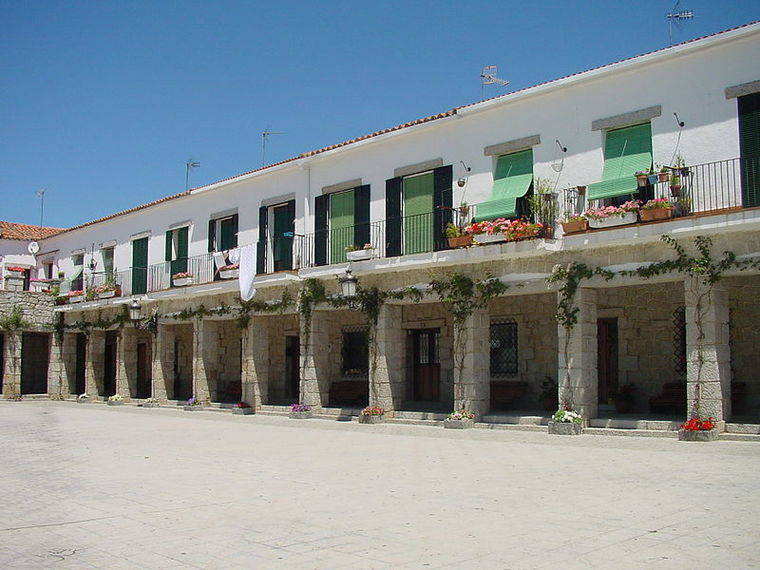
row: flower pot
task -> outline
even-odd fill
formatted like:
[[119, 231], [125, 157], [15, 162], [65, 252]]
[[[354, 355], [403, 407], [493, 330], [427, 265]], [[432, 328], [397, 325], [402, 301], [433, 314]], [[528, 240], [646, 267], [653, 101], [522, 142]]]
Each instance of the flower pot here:
[[289, 412], [289, 418], [294, 419], [309, 419], [313, 417], [313, 414], [311, 410], [307, 411], [303, 411], [297, 412], [293, 411]]
[[670, 185], [670, 191], [672, 196], [677, 197], [681, 195], [681, 193], [682, 185]]
[[648, 177], [645, 175], [640, 175], [642, 176], [637, 176], [637, 181], [638, 187], [644, 187], [646, 186], [648, 181]]
[[718, 439], [718, 432], [716, 429], [706, 430], [692, 430], [680, 429], [678, 433], [678, 439], [681, 441], [690, 441], [701, 442], [714, 441]]
[[647, 176], [647, 181], [650, 185], [654, 185], [658, 183], [659, 179], [659, 175], [657, 174], [652, 174]]
[[364, 248], [360, 250], [350, 251], [346, 252], [346, 256], [347, 260], [352, 261], [358, 261], [371, 259], [374, 255], [375, 251], [374, 249], [365, 250]]
[[364, 424], [378, 424], [384, 422], [384, 415], [371, 415], [359, 414], [359, 423]]
[[673, 215], [673, 208], [655, 208], [653, 209], [644, 209], [640, 210], [640, 218], [642, 222], [646, 222], [667, 219], [671, 218]]
[[84, 296], [83, 295], [79, 295], [77, 296], [73, 296], [68, 298], [69, 303], [78, 303], [83, 301], [84, 300]]
[[192, 277], [185, 277], [181, 278], [176, 278], [172, 280], [173, 285], [176, 286], [186, 286], [192, 284]]
[[123, 405], [125, 401], [121, 400], [111, 401], [112, 400], [107, 400], [106, 404], [110, 406], [114, 406]]
[[108, 291], [100, 293], [98, 293], [98, 298], [101, 299], [105, 299], [113, 297], [117, 296], [116, 295], [116, 291], [111, 290], [113, 291]]
[[473, 237], [475, 241], [480, 244], [488, 244], [492, 243], [503, 242], [507, 240], [506, 236], [502, 233], [490, 234], [484, 234], [478, 234]]
[[463, 419], [461, 420], [446, 418], [443, 423], [445, 429], [468, 429], [474, 427], [474, 420], [470, 419]]
[[588, 229], [588, 220], [577, 220], [575, 221], [561, 222], [564, 234], [575, 233], [585, 231]]
[[681, 176], [689, 176], [690, 172], [689, 168], [687, 167], [683, 167], [679, 169], [679, 172]]
[[232, 409], [233, 416], [234, 415], [253, 415], [255, 412], [254, 408], [250, 407], [244, 408], [236, 407]]
[[221, 279], [231, 279], [238, 278], [239, 276], [239, 269], [230, 269], [228, 270], [221, 270], [219, 271], [219, 275]]
[[579, 435], [583, 433], [583, 426], [581, 423], [569, 422], [556, 422], [551, 419], [548, 423], [548, 433], [554, 435]]
[[448, 237], [448, 243], [450, 248], [456, 248], [467, 247], [473, 244], [473, 235], [463, 235], [463, 236], [453, 237]]
[[670, 175], [668, 172], [662, 172], [658, 173], [658, 181], [661, 183], [665, 183], [669, 181]]
[[596, 229], [602, 228], [606, 228], [636, 223], [638, 218], [637, 216], [637, 212], [627, 212], [622, 216], [612, 216], [598, 220], [592, 219], [588, 219], [589, 227]]

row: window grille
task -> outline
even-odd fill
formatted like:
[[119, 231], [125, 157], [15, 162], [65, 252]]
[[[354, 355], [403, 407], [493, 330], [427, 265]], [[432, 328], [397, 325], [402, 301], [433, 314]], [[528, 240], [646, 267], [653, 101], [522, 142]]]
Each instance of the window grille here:
[[496, 376], [515, 376], [518, 372], [518, 338], [517, 325], [516, 321], [510, 319], [497, 322], [492, 322], [490, 326], [490, 374]]

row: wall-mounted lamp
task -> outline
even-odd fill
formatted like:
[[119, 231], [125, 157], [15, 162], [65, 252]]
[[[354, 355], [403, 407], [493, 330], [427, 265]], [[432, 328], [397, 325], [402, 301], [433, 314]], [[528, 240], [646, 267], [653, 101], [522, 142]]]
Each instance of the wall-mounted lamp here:
[[357, 288], [358, 279], [351, 272], [350, 268], [346, 268], [345, 273], [337, 276], [338, 282], [340, 286], [342, 295], [345, 297], [355, 297]]
[[129, 317], [133, 324], [135, 324], [139, 322], [141, 318], [141, 310], [142, 308], [140, 304], [137, 299], [134, 299], [129, 307]]
[[683, 128], [685, 125], [685, 123], [679, 119], [679, 118], [676, 112], [673, 113], [677, 124], [680, 128]]
[[567, 151], [567, 147], [563, 146], [558, 139], [555, 139], [555, 141], [561, 152], [566, 153]]

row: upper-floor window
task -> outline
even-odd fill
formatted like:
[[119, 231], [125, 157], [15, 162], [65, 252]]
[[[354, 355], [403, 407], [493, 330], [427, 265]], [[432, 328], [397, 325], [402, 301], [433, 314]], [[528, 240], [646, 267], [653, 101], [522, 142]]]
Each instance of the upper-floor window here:
[[214, 252], [226, 251], [238, 247], [238, 214], [233, 214], [209, 220], [208, 243], [208, 252]]
[[112, 276], [114, 272], [114, 247], [106, 247], [101, 249], [101, 252], [103, 264], [103, 271], [106, 276]]
[[[350, 248], [359, 249], [372, 242], [369, 219], [370, 199], [370, 188], [368, 184], [315, 197], [315, 258], [317, 265], [321, 265], [346, 262], [346, 251]], [[376, 247], [380, 244], [371, 244]]]
[[530, 214], [525, 197], [531, 188], [533, 181], [533, 157], [532, 148], [522, 151], [499, 156], [496, 158], [492, 190], [488, 200], [477, 205], [474, 220], [479, 221], [492, 220], [500, 218], [512, 218]]
[[285, 202], [269, 206], [261, 206], [259, 210], [259, 240], [257, 246], [257, 273], [261, 274], [273, 271], [293, 270], [294, 264], [295, 200], [290, 200]]
[[165, 261], [169, 264], [171, 276], [177, 273], [183, 273], [188, 271], [188, 239], [189, 229], [187, 225], [176, 229], [167, 230], [165, 238]]
[[72, 255], [73, 269], [72, 274], [70, 279], [71, 283], [71, 290], [76, 291], [83, 290], [83, 279], [84, 253]]

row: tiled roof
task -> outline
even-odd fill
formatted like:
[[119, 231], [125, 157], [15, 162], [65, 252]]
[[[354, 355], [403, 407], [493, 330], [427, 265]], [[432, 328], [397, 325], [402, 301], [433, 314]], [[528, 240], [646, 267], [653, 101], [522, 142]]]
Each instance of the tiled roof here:
[[62, 232], [64, 229], [23, 224], [4, 221], [0, 221], [0, 239], [17, 240], [22, 240], [26, 241], [37, 240], [47, 238]]
[[61, 231], [67, 232], [105, 221], [188, 195], [198, 190], [234, 180], [292, 162], [317, 155], [362, 141], [414, 126], [431, 122], [456, 115], [458, 111], [478, 105], [482, 103], [499, 99], [505, 99], [526, 91], [565, 80], [591, 72], [615, 66], [636, 59], [676, 48], [706, 39], [759, 24], [760, 20], [689, 40], [670, 46], [571, 74], [480, 101], [456, 107], [449, 110], [384, 129], [315, 150], [305, 152], [293, 157], [246, 172], [222, 179], [205, 185], [172, 195], [69, 228]]

